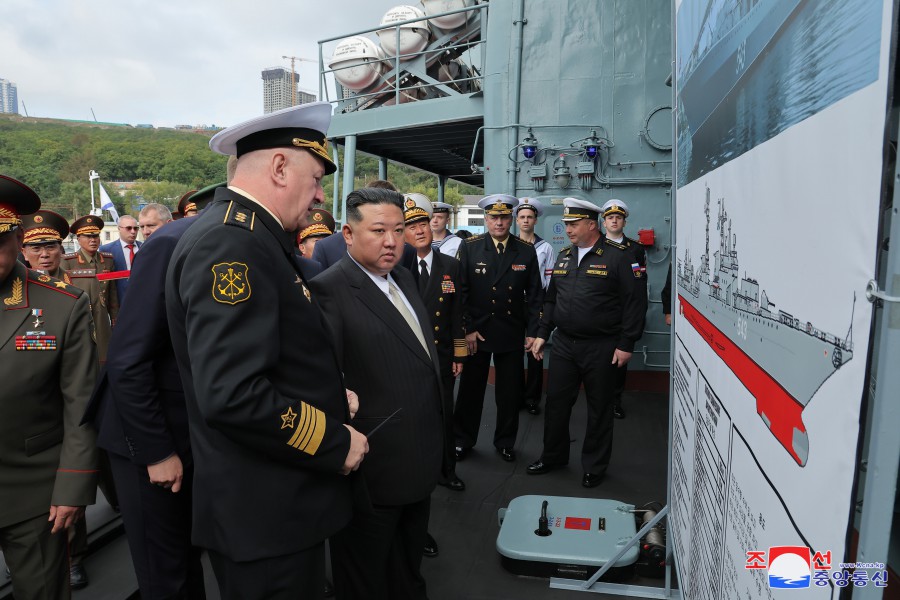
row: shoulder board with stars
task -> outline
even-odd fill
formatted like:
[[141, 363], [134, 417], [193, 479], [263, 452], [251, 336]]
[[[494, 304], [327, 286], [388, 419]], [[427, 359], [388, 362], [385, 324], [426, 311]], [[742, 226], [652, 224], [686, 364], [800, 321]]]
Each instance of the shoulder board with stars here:
[[111, 258], [113, 258], [113, 254], [111, 252], [103, 251], [99, 251], [98, 253], [104, 257]]
[[484, 239], [486, 234], [481, 234], [473, 236], [472, 236], [466, 239], [465, 241], [470, 244], [480, 240]]
[[28, 269], [28, 278], [29, 284], [35, 284], [54, 291], [64, 294], [76, 299], [81, 292], [79, 288], [72, 286], [61, 280], [49, 276], [49, 275]]
[[611, 240], [607, 238], [605, 241], [605, 243], [611, 246], [621, 250], [625, 250], [626, 246], [623, 244], [618, 243]]
[[236, 205], [233, 200], [231, 201], [226, 212], [223, 222], [224, 224], [239, 227], [253, 232], [255, 222], [255, 212], [240, 205]]
[[71, 252], [73, 253], [68, 253], [63, 255], [62, 259], [66, 260], [67, 259], [72, 260], [70, 259], [74, 259], [78, 256], [76, 252]]

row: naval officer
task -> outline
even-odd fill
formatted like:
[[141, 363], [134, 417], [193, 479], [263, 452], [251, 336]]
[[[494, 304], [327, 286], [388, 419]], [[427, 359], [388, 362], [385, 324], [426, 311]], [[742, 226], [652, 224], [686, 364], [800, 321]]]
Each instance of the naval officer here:
[[294, 259], [294, 233], [305, 226], [312, 206], [323, 201], [322, 177], [337, 170], [326, 148], [326, 132], [331, 119], [331, 105], [321, 102], [287, 108], [228, 128], [214, 135], [209, 146], [218, 153], [238, 156], [235, 173], [228, 187], [217, 190], [214, 200], [180, 238], [169, 264], [165, 294], [170, 335], [184, 386], [194, 464], [193, 543], [208, 550], [223, 599], [278, 599], [320, 594], [324, 587], [324, 540], [342, 528], [351, 518], [351, 479], [345, 476], [358, 468], [368, 447], [366, 438], [349, 425], [351, 412], [332, 340], [307, 282]]
[[462, 239], [450, 231], [448, 226], [450, 213], [453, 209], [452, 205], [444, 202], [433, 202], [432, 216], [430, 222], [433, 240], [432, 245], [434, 249], [448, 256], [455, 257], [457, 256]]
[[510, 234], [513, 207], [519, 202], [517, 198], [503, 194], [493, 194], [482, 199], [478, 206], [484, 210], [488, 233], [466, 239], [459, 251], [460, 270], [464, 301], [464, 320], [469, 359], [461, 377], [454, 417], [455, 453], [458, 461], [464, 459], [477, 440], [490, 365], [493, 357], [496, 374], [495, 396], [497, 407], [497, 421], [493, 438], [494, 447], [504, 461], [515, 461], [514, 447], [518, 428], [518, 412], [522, 401], [524, 382], [523, 348], [529, 349], [537, 330], [543, 293], [536, 253], [533, 246]]
[[0, 175], [0, 387], [0, 544], [12, 578], [13, 592], [18, 599], [69, 598], [66, 530], [83, 517], [85, 506], [95, 502], [97, 479], [97, 454], [93, 430], [79, 424], [96, 378], [97, 362], [88, 296], [79, 289], [49, 275], [28, 269], [17, 259], [24, 237], [21, 215], [35, 212], [41, 207], [37, 193], [19, 181]]
[[636, 342], [642, 335], [647, 304], [644, 264], [632, 262], [632, 254], [626, 246], [603, 238], [599, 228], [600, 207], [584, 200], [565, 198], [563, 220], [572, 245], [563, 249], [557, 258], [544, 303], [539, 331], [532, 348], [535, 358], [542, 359], [544, 345], [552, 330], [556, 330], [550, 360], [542, 455], [526, 469], [527, 474], [538, 475], [568, 464], [570, 443], [569, 419], [582, 382], [587, 396], [588, 415], [582, 452], [583, 486], [594, 487], [601, 483], [609, 463], [612, 446], [613, 418], [613, 393], [616, 369], [624, 366], [630, 359]]

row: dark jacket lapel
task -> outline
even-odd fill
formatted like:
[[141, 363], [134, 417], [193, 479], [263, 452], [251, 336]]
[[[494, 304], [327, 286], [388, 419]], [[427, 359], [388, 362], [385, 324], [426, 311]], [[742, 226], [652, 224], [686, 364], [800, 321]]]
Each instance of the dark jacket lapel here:
[[[389, 330], [399, 337], [411, 350], [414, 354], [423, 360], [430, 360], [425, 353], [420, 342], [394, 305], [367, 275], [354, 262], [348, 255], [343, 258], [339, 264], [343, 270], [354, 293], [360, 300], [362, 305], [369, 309], [373, 314], [387, 325]], [[401, 286], [401, 290], [409, 299], [409, 293], [418, 294], [415, 290], [408, 291]]]
[[[512, 235], [507, 238], [505, 244], [504, 253], [501, 255], [497, 254], [495, 246], [494, 252], [497, 256], [495, 262], [496, 269], [493, 275], [493, 279], [492, 284], [496, 284], [499, 280], [509, 269], [511, 264], [518, 254], [518, 245], [511, 243]], [[490, 242], [493, 246], [493, 241]]]

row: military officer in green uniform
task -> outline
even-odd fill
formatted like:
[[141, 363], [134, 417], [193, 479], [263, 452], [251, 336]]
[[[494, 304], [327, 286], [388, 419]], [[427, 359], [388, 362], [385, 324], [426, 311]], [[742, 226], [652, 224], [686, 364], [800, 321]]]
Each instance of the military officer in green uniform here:
[[0, 175], [0, 379], [3, 391], [0, 396], [0, 547], [11, 572], [14, 596], [19, 600], [69, 598], [65, 530], [82, 517], [85, 505], [94, 503], [96, 490], [96, 446], [93, 430], [79, 425], [95, 383], [97, 363], [88, 298], [80, 289], [26, 267], [16, 259], [24, 239], [21, 216], [39, 210], [41, 201], [29, 187], [13, 179]]
[[69, 226], [65, 219], [57, 213], [47, 210], [40, 210], [33, 214], [22, 217], [22, 228], [24, 232], [23, 255], [32, 269], [40, 271], [71, 285], [72, 281], [68, 274], [61, 266], [63, 255], [62, 240], [69, 236]]
[[116, 287], [111, 280], [102, 281], [97, 278], [97, 274], [114, 272], [113, 253], [99, 251], [99, 236], [104, 224], [102, 218], [94, 215], [86, 215], [74, 221], [69, 229], [76, 235], [80, 248], [74, 253], [66, 254], [63, 258], [63, 267], [71, 278], [74, 285], [87, 292], [90, 302], [95, 326], [99, 360], [101, 364], [105, 362], [112, 326], [118, 313], [118, 301]]

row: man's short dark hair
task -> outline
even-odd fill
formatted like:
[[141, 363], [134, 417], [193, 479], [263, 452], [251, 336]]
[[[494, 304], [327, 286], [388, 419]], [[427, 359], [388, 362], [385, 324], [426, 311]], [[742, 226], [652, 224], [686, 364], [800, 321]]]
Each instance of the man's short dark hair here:
[[392, 183], [388, 181], [378, 179], [380, 180], [374, 180], [368, 183], [366, 186], [368, 188], [385, 189], [393, 191], [398, 191], [396, 187]]
[[358, 207], [369, 204], [391, 204], [403, 211], [403, 196], [398, 192], [382, 188], [374, 188], [368, 187], [351, 192], [348, 196], [346, 202], [346, 213], [348, 221], [356, 222], [360, 222], [363, 217]]

